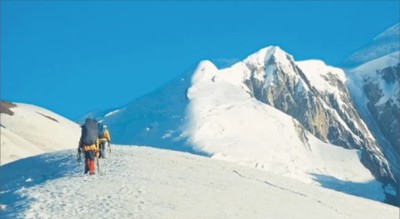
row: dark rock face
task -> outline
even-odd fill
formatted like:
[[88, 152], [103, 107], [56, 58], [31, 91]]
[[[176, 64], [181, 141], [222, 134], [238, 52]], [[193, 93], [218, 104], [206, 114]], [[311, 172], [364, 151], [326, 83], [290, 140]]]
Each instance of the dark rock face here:
[[384, 146], [382, 150], [390, 164], [391, 170], [394, 174], [394, 177], [397, 182], [400, 182], [400, 107], [399, 109], [400, 101], [400, 92], [399, 88], [400, 70], [400, 64], [388, 67], [383, 66], [381, 70], [376, 71], [376, 75], [367, 75], [363, 76], [363, 80], [362, 89], [367, 99], [366, 108], [370, 119], [366, 121], [370, 127], [374, 127], [374, 134], [377, 138], [379, 143]]
[[386, 95], [382, 92], [384, 88], [380, 87], [378, 81], [374, 80], [365, 79], [365, 83], [363, 89], [369, 102], [367, 104], [368, 109], [371, 113], [382, 134], [390, 143], [390, 145], [393, 149], [400, 157], [400, 107], [399, 109], [400, 97], [399, 83], [400, 75], [400, 63], [396, 66], [390, 67], [385, 68], [377, 73], [383, 80], [386, 84], [386, 86], [397, 86], [397, 91], [394, 87], [394, 92], [392, 97], [388, 98], [386, 102], [378, 102]]

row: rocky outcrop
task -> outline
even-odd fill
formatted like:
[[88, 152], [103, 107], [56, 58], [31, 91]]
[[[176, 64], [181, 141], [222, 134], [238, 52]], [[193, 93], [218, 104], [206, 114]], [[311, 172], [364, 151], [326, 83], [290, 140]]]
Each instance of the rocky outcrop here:
[[[245, 82], [254, 98], [260, 101], [270, 105], [290, 115], [300, 122], [306, 129], [322, 140], [326, 142], [347, 148], [358, 149], [362, 151], [361, 159], [364, 165], [369, 168], [374, 175], [379, 179], [384, 180], [389, 180], [393, 178], [388, 164], [377, 143], [355, 108], [348, 90], [345, 85], [345, 77], [343, 71], [325, 65], [320, 62], [306, 64], [308, 65], [319, 65], [320, 72], [307, 72], [298, 65], [291, 56], [287, 54], [278, 48], [271, 55], [260, 58], [255, 58], [254, 55], [245, 60], [246, 65], [250, 72]], [[319, 77], [318, 79], [324, 83], [325, 88], [321, 89], [312, 77]], [[263, 55], [261, 52], [255, 55]], [[264, 59], [264, 63], [259, 61]]]
[[14, 115], [14, 112], [10, 109], [17, 106], [16, 105], [10, 102], [2, 100], [0, 100], [0, 114], [3, 113], [9, 115]]

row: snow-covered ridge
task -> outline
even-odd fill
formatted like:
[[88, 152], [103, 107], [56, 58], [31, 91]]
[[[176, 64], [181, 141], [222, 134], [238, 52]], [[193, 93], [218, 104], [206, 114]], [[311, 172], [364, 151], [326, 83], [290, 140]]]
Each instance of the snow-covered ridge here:
[[267, 218], [284, 219], [288, 218], [307, 219], [317, 219], [358, 218], [373, 219], [377, 218], [394, 219], [398, 217], [398, 208], [377, 202], [302, 183], [292, 179], [236, 164], [193, 155], [144, 147], [112, 145], [113, 151], [108, 159], [100, 160], [100, 172], [93, 176], [83, 176], [83, 163], [76, 163], [75, 149], [49, 153], [17, 161], [0, 167], [0, 176], [2, 180], [1, 218], [160, 218], [184, 219], [189, 218]]
[[76, 148], [79, 142], [80, 129], [79, 125], [55, 113], [40, 107], [28, 104], [16, 103], [16, 106], [8, 109], [12, 111], [12, 115], [4, 113], [1, 113], [1, 165], [18, 159], [46, 152], [63, 149]]

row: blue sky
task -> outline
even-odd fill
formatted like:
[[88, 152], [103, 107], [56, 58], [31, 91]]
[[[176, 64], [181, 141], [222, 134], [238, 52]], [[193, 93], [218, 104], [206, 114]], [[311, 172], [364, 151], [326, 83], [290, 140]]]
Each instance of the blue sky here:
[[399, 1], [361, 1], [214, 1], [199, 2], [195, 1], [142, 2], [138, 1], [40, 1], [1, 1], [1, 99], [17, 102], [30, 103], [47, 108], [74, 120], [91, 111], [120, 107], [152, 91], [176, 77], [194, 68], [199, 61], [206, 59], [213, 61], [220, 66], [225, 66], [233, 61], [242, 59], [262, 48], [271, 45], [277, 45], [294, 56], [295, 60], [320, 59], [331, 65], [339, 65], [348, 55], [367, 44], [373, 37], [399, 21]]

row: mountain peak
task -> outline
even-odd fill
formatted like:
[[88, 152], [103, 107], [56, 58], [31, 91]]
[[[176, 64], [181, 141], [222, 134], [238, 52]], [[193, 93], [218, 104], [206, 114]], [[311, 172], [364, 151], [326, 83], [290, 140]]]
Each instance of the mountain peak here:
[[270, 45], [272, 46], [268, 46], [261, 49], [257, 52], [254, 54], [258, 54], [260, 55], [264, 54], [266, 56], [272, 54], [286, 53], [278, 46], [276, 46]]
[[277, 62], [283, 63], [290, 59], [291, 56], [283, 50], [278, 46], [268, 46], [258, 51], [247, 57], [244, 61], [246, 63], [250, 63], [257, 64], [261, 66], [264, 66], [266, 62], [268, 62], [273, 56], [275, 60]]

